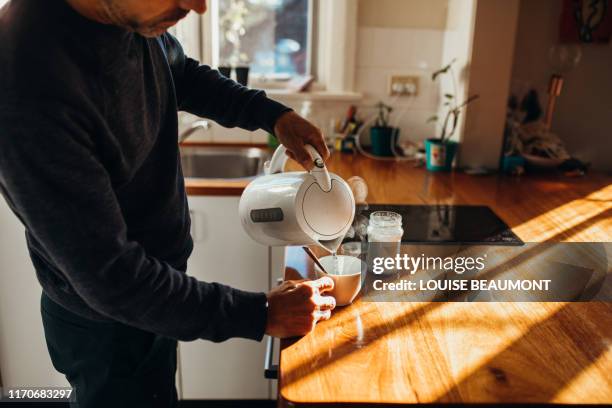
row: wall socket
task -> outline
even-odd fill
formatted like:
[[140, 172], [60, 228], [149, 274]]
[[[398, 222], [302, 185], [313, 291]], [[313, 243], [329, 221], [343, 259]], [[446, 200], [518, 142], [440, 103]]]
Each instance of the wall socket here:
[[415, 96], [418, 94], [419, 76], [401, 75], [391, 75], [389, 82], [389, 95], [394, 96]]

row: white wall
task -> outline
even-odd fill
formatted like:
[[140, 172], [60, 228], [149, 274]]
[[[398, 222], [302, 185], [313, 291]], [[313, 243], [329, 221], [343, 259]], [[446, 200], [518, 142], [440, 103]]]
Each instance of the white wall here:
[[448, 0], [359, 0], [359, 8], [358, 12], [359, 18], [359, 25], [365, 27], [410, 28], [437, 29], [441, 30], [445, 29], [448, 4]]
[[[427, 119], [437, 111], [439, 100], [439, 86], [431, 81], [431, 73], [442, 65], [442, 52], [448, 4], [448, 0], [360, 0], [359, 8], [356, 73], [355, 90], [363, 94], [364, 99], [360, 106], [361, 112], [371, 118], [375, 111], [372, 106], [380, 100], [393, 103], [396, 108], [391, 120], [392, 125], [400, 127], [402, 138], [417, 141], [434, 136], [435, 125], [426, 123]], [[388, 96], [390, 76], [395, 74], [419, 76], [419, 90], [417, 97], [401, 97], [396, 99]]]
[[519, 0], [477, 0], [476, 6], [472, 44], [471, 59], [469, 66], [469, 76], [468, 95], [479, 94], [480, 99], [471, 104], [466, 110], [465, 123], [459, 155], [459, 165], [463, 167], [474, 167], [479, 166], [492, 169], [498, 169], [505, 123], [507, 100], [509, 92], [516, 29], [519, 5]]
[[[612, 44], [604, 45], [584, 44], [582, 48], [582, 59], [578, 66], [565, 75], [564, 89], [557, 101], [557, 107], [553, 118], [552, 131], [558, 134], [565, 143], [570, 154], [591, 162], [596, 169], [612, 171], [612, 131], [610, 127], [612, 115], [612, 102], [609, 97], [612, 86]], [[548, 59], [548, 53], [551, 46], [558, 43], [558, 28], [562, 2], [558, 0], [543, 0], [533, 1], [521, 0], [512, 77], [515, 81], [524, 84], [530, 84], [538, 89], [541, 103], [545, 107], [547, 100], [546, 88], [552, 69]]]
[[434, 113], [444, 114], [441, 95], [452, 90], [451, 78], [445, 77], [435, 84], [430, 80], [431, 72], [457, 58], [455, 66], [458, 79], [457, 93], [458, 100], [477, 93], [482, 97], [465, 111], [454, 139], [460, 141], [459, 166], [481, 166], [495, 169], [498, 165], [505, 121], [506, 103], [510, 81], [519, 0], [447, 0], [441, 1], [397, 0], [360, 0], [356, 90], [364, 94], [364, 105], [368, 106], [379, 99], [388, 100], [387, 91], [389, 76], [394, 73], [414, 74], [420, 77], [420, 90], [417, 98], [399, 99], [396, 104], [406, 110], [399, 123], [403, 137], [416, 141], [439, 135], [439, 128], [432, 124], [427, 124], [426, 119]]
[[6, 387], [63, 387], [68, 385], [64, 376], [54, 370], [48, 352], [44, 336], [40, 308], [41, 287], [38, 281], [27, 250], [24, 228], [9, 208], [4, 199], [0, 196], [0, 370], [2, 383]]
[[[444, 35], [442, 30], [414, 28], [358, 27], [358, 45], [355, 89], [365, 97], [360, 107], [362, 112], [370, 117], [375, 111], [372, 107], [380, 100], [390, 103], [396, 108], [391, 120], [392, 125], [401, 127], [401, 136], [412, 140], [420, 140], [433, 136], [434, 126], [426, 123], [427, 118], [436, 112], [439, 99], [438, 85], [431, 81], [431, 73], [441, 66], [441, 53]], [[418, 95], [414, 97], [405, 97], [393, 98], [388, 95], [390, 77], [395, 74], [418, 76], [419, 80]]]
[[[442, 56], [442, 66], [454, 61], [453, 68], [456, 79], [455, 85], [449, 75], [440, 76], [439, 116], [443, 118], [446, 113], [446, 108], [441, 104], [445, 99], [441, 96], [447, 93], [453, 94], [459, 100], [466, 100], [468, 96], [469, 76], [469, 69], [472, 57], [472, 46], [476, 8], [476, 0], [449, 0], [446, 27], [444, 34]], [[464, 124], [466, 115], [460, 115], [456, 132], [451, 139], [457, 141], [463, 139]], [[441, 122], [436, 128], [436, 137], [441, 133]]]

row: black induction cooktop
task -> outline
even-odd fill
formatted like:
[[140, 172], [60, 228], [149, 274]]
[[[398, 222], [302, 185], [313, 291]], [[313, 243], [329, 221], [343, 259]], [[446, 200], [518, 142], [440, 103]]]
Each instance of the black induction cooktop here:
[[457, 205], [408, 205], [371, 204], [357, 206], [356, 217], [368, 217], [373, 211], [392, 211], [401, 215], [404, 233], [401, 242], [408, 243], [433, 244], [472, 244], [495, 245], [524, 245], [523, 241], [514, 234], [508, 225], [487, 206]]

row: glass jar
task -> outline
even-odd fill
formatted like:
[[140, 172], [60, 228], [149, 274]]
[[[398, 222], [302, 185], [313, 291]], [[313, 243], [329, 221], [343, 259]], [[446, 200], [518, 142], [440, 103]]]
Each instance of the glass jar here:
[[368, 246], [367, 261], [368, 269], [377, 274], [388, 275], [397, 275], [398, 271], [395, 268], [391, 269], [385, 269], [381, 272], [375, 272], [373, 266], [376, 258], [394, 258], [400, 253], [401, 245], [401, 239], [403, 235], [402, 223], [402, 219], [401, 215], [393, 212], [385, 211], [378, 211], [370, 214], [369, 224], [367, 229], [368, 239]]
[[403, 235], [402, 223], [402, 219], [401, 215], [394, 212], [386, 211], [378, 211], [370, 214], [369, 224], [367, 229], [368, 237], [368, 242], [385, 242], [389, 243], [396, 242], [400, 242]]

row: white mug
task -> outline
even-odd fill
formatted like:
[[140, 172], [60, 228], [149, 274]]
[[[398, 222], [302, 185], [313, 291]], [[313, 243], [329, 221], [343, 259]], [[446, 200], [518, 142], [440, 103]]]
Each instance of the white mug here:
[[324, 256], [318, 260], [328, 273], [323, 272], [315, 263], [315, 270], [318, 277], [329, 276], [334, 282], [334, 290], [324, 293], [335, 298], [337, 306], [343, 306], [351, 304], [358, 294], [361, 288], [362, 274], [362, 270], [365, 270], [365, 263], [358, 258], [344, 255], [337, 255], [337, 257], [331, 256]]

